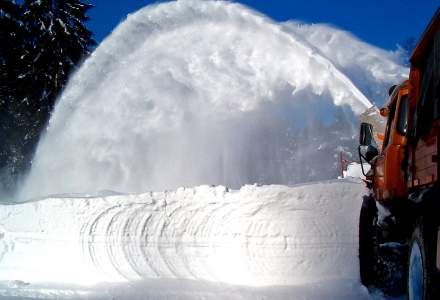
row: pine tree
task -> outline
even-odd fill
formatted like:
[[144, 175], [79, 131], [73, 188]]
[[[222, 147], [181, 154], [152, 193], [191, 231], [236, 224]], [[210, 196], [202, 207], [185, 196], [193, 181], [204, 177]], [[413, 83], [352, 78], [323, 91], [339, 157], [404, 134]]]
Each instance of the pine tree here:
[[11, 179], [17, 175], [16, 162], [23, 159], [21, 154], [20, 139], [21, 141], [20, 132], [22, 123], [23, 104], [20, 98], [21, 90], [20, 82], [22, 77], [22, 72], [25, 68], [21, 59], [25, 47], [24, 42], [26, 34], [26, 28], [21, 20], [20, 7], [13, 0], [0, 0], [0, 106], [0, 176], [3, 178], [0, 181], [0, 187], [2, 190], [12, 185]]
[[85, 15], [91, 6], [78, 0], [25, 0], [21, 6], [11, 0], [0, 0], [0, 58], [0, 137], [1, 141], [0, 152], [0, 185], [11, 187], [20, 174], [30, 167], [31, 159], [41, 133], [44, 129], [54, 107], [56, 99], [66, 84], [69, 75], [85, 56], [89, 54], [91, 49], [95, 44], [91, 33], [84, 24], [89, 18]]
[[31, 52], [32, 64], [34, 80], [41, 88], [34, 90], [32, 97], [40, 102], [37, 106], [41, 109], [42, 118], [41, 122], [45, 123], [50, 112], [53, 108], [56, 97], [65, 85], [69, 74], [80, 61], [85, 56], [89, 54], [90, 49], [95, 43], [92, 37], [92, 33], [85, 27], [84, 22], [88, 20], [86, 13], [91, 6], [80, 1], [76, 0], [26, 0], [24, 3], [24, 19], [31, 29], [31, 34], [34, 39], [33, 48]]

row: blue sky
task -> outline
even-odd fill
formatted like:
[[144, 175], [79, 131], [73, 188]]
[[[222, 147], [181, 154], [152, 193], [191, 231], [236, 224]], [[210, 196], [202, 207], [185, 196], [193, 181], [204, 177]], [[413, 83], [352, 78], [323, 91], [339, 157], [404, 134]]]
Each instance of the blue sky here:
[[[401, 44], [410, 37], [418, 39], [427, 24], [439, 6], [439, 0], [370, 0], [366, 1], [350, 0], [239, 0], [235, 1], [246, 5], [278, 21], [283, 21], [291, 19], [300, 20], [310, 23], [329, 23], [351, 32], [363, 40], [382, 48], [394, 50], [397, 44]], [[90, 12], [91, 20], [88, 25], [95, 34], [95, 39], [99, 42], [112, 31], [114, 27], [124, 20], [127, 14], [135, 11], [149, 4], [166, 1], [136, 0], [88, 0], [95, 6]]]

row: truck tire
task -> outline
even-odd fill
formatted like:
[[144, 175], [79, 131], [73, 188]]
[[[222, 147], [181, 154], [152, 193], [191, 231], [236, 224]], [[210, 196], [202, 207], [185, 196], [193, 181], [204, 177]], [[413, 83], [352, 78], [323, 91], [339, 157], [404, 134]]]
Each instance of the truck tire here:
[[409, 300], [436, 300], [440, 299], [440, 295], [438, 289], [439, 280], [436, 274], [436, 242], [437, 228], [431, 223], [422, 218], [419, 218], [416, 223], [409, 246], [407, 286]]
[[406, 269], [406, 253], [402, 249], [391, 247], [383, 247], [379, 243], [379, 238], [381, 229], [376, 225], [377, 215], [377, 210], [376, 203], [373, 197], [369, 196], [365, 196], [363, 202], [360, 214], [359, 229], [359, 256], [360, 276], [362, 284], [370, 288], [380, 289], [384, 293], [390, 296], [399, 296], [405, 293], [406, 289], [406, 282], [404, 273]]
[[359, 228], [359, 255], [360, 277], [361, 281], [363, 285], [367, 286], [371, 285], [374, 278], [375, 250], [375, 230], [374, 221], [376, 217], [377, 210], [374, 198], [370, 196], [364, 196], [364, 197], [360, 213]]

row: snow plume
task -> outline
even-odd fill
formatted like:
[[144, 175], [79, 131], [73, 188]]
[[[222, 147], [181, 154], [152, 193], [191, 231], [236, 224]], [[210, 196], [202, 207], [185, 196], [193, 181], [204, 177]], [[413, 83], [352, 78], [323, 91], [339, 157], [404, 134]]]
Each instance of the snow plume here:
[[289, 32], [303, 37], [305, 41], [327, 58], [354, 83], [367, 98], [379, 105], [383, 105], [387, 97], [389, 87], [402, 81], [408, 78], [409, 70], [401, 65], [405, 61], [404, 54], [400, 49], [393, 52], [389, 52], [366, 43], [360, 40], [348, 32], [335, 28], [330, 25], [316, 24], [306, 24], [290, 21], [284, 24], [284, 29]]
[[[22, 199], [56, 193], [80, 192], [93, 193], [108, 189], [129, 192], [171, 189], [181, 186], [192, 186], [202, 184], [220, 184], [235, 187], [248, 183], [272, 183], [287, 184], [336, 177], [337, 171], [335, 152], [352, 148], [357, 129], [356, 115], [371, 105], [367, 99], [346, 75], [337, 68], [338, 64], [305, 40], [303, 36], [243, 6], [231, 2], [183, 0], [146, 7], [130, 16], [102, 43], [74, 76], [57, 104], [46, 135], [39, 144], [31, 172], [20, 196]], [[402, 68], [396, 67], [395, 78], [399, 78]], [[343, 53], [346, 43], [335, 46]], [[379, 55], [378, 59], [389, 61], [393, 58]]]

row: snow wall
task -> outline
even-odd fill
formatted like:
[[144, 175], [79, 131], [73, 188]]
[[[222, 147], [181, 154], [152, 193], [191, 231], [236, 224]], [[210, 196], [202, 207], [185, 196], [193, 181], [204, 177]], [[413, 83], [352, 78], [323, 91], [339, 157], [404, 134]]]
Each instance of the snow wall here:
[[[345, 180], [332, 181], [292, 187], [247, 185], [236, 191], [230, 191], [221, 186], [213, 187], [203, 186], [167, 192], [97, 197], [79, 197], [52, 198], [28, 203], [0, 206], [0, 295], [17, 292], [26, 295], [26, 291], [44, 283], [50, 283], [53, 289], [57, 284], [92, 286], [100, 282], [116, 283], [133, 282], [152, 279], [183, 279], [251, 286], [298, 285], [319, 283], [319, 289], [330, 287], [348, 294], [349, 288], [342, 282], [353, 283], [359, 288], [357, 248], [358, 213], [364, 188], [362, 184]], [[6, 282], [10, 288], [3, 290], [1, 285]], [[15, 281], [19, 289], [9, 286]], [[337, 285], [325, 284], [337, 280]], [[312, 299], [325, 299], [315, 295]], [[126, 294], [122, 299], [130, 298]], [[347, 299], [335, 297], [330, 299]]]
[[353, 150], [358, 126], [356, 115], [371, 105], [367, 98], [381, 101], [390, 85], [403, 79], [408, 70], [398, 64], [398, 55], [365, 44], [349, 34], [326, 25], [307, 25], [293, 22], [277, 23], [241, 5], [229, 2], [184, 0], [146, 7], [127, 18], [96, 50], [73, 77], [57, 104], [46, 133], [38, 147], [31, 171], [19, 196], [20, 201], [49, 194], [78, 192], [94, 194], [103, 190], [129, 192], [156, 191], [203, 184], [216, 185], [220, 184], [236, 188], [248, 183], [289, 184], [337, 177], [337, 152]]

